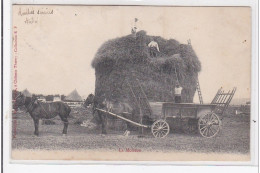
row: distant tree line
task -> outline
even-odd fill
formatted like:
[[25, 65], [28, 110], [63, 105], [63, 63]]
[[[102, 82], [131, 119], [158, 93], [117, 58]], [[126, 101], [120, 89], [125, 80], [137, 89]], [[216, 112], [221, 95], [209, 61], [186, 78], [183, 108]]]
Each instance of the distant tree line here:
[[[66, 96], [64, 95], [55, 94], [51, 95], [36, 94], [32, 94], [32, 96], [34, 96], [38, 98], [43, 97], [47, 100], [45, 101], [53, 101], [54, 97], [60, 97], [63, 102]], [[12, 90], [12, 100], [16, 100], [15, 99], [18, 95], [20, 91], [14, 90]]]

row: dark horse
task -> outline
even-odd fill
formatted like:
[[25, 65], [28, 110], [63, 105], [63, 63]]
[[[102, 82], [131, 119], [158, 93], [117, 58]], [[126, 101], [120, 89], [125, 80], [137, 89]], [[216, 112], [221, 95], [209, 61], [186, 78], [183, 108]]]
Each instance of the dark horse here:
[[[90, 105], [92, 105], [93, 112], [94, 118], [96, 118], [101, 125], [102, 127], [102, 134], [107, 134], [107, 128], [106, 126], [107, 122], [107, 118], [108, 116], [112, 118], [112, 116], [100, 111], [96, 110], [96, 108], [97, 108], [109, 111], [122, 116], [128, 118], [132, 117], [133, 113], [133, 110], [131, 106], [126, 102], [113, 102], [103, 97], [99, 97], [92, 94], [89, 94], [84, 104], [84, 107], [86, 107]], [[128, 130], [128, 123], [126, 123], [127, 125], [127, 129], [126, 133]]]
[[70, 107], [66, 104], [62, 102], [42, 103], [37, 100], [37, 98], [31, 97], [26, 97], [22, 94], [21, 93], [17, 96], [16, 101], [16, 105], [18, 106], [22, 106], [24, 105], [32, 118], [34, 122], [35, 129], [34, 134], [38, 136], [39, 136], [39, 120], [42, 119], [51, 119], [57, 116], [58, 115], [64, 123], [63, 134], [64, 135], [68, 134], [67, 133], [68, 125], [68, 118], [71, 111]]

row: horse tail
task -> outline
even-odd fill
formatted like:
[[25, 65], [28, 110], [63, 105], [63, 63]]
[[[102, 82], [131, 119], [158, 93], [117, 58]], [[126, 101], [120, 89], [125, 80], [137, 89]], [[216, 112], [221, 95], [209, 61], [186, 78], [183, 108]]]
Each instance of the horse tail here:
[[58, 108], [61, 114], [63, 114], [63, 116], [68, 117], [70, 116], [71, 110], [71, 109], [66, 103], [62, 102], [55, 102], [58, 104], [59, 108]]

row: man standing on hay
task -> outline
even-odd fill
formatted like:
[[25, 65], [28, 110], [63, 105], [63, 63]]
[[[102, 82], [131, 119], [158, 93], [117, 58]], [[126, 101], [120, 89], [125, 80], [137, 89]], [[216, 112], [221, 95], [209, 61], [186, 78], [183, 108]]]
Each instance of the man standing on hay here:
[[178, 81], [175, 88], [175, 103], [181, 103], [181, 98], [182, 86], [181, 88]]
[[131, 32], [136, 38], [136, 33], [139, 32], [142, 24], [138, 19], [139, 18], [134, 18], [134, 21], [132, 25]]
[[158, 43], [153, 40], [148, 44], [148, 45], [150, 53], [150, 56], [154, 58], [158, 55], [156, 54], [160, 52], [159, 48]]

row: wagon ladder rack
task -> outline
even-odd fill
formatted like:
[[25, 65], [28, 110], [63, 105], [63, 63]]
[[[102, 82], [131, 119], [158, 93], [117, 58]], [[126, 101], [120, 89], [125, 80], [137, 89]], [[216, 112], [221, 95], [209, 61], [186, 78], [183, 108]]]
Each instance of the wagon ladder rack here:
[[229, 89], [229, 91], [225, 93], [223, 89], [222, 91], [222, 86], [217, 92], [214, 98], [211, 103], [212, 104], [213, 104], [217, 105], [214, 111], [216, 113], [220, 115], [223, 115], [225, 111], [229, 105], [236, 91], [236, 87], [233, 88], [231, 92]]

